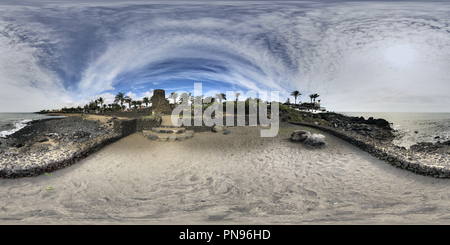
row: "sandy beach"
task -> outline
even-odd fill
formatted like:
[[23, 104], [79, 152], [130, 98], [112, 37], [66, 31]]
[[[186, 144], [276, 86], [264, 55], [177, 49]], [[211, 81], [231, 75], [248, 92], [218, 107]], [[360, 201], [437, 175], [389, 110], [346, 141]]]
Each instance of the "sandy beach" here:
[[139, 133], [135, 133], [105, 147], [72, 166], [53, 172], [51, 176], [44, 175], [15, 179], [0, 179], [0, 224], [114, 224], [118, 223], [141, 224], [349, 224], [394, 224], [445, 223], [450, 217], [448, 213], [450, 184], [448, 179], [439, 179], [419, 175], [397, 168], [377, 159], [347, 142], [324, 132], [328, 145], [322, 149], [311, 148], [301, 143], [289, 141], [291, 132], [305, 127], [281, 122], [280, 135], [273, 138], [260, 138], [261, 126], [251, 127], [231, 127], [229, 135], [212, 132], [196, 133], [193, 138], [185, 141], [166, 142], [150, 141]]

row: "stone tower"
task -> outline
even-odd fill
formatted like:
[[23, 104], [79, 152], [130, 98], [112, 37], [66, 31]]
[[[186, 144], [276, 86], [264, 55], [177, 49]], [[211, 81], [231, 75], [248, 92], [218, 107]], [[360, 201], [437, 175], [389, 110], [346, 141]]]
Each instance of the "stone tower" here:
[[166, 98], [165, 100], [165, 91], [161, 89], [156, 89], [158, 90], [154, 90], [152, 102], [152, 110], [154, 113], [171, 114], [172, 111], [170, 107], [169, 102]]

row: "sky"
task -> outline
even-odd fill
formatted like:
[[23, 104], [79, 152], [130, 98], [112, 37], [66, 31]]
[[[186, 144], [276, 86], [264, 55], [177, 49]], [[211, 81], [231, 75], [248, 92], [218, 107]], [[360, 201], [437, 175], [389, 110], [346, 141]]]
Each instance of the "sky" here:
[[[439, 1], [297, 1], [293, 2], [271, 1], [189, 1], [169, 2], [143, 1], [127, 2], [102, 0], [96, 1], [0, 1], [0, 112], [32, 112], [48, 109], [83, 106], [100, 97], [104, 98], [106, 104], [113, 103], [116, 94], [121, 91], [135, 100], [152, 96], [154, 89], [164, 89], [167, 97], [173, 92], [195, 95], [225, 93], [228, 100], [235, 100], [234, 93], [241, 92], [240, 101], [250, 97], [259, 97], [259, 91], [279, 91], [279, 102], [296, 101], [290, 94], [297, 89], [300, 93], [297, 102], [310, 102], [310, 94], [317, 93], [322, 106], [329, 111], [344, 112], [450, 112], [450, 3]], [[194, 90], [194, 83], [202, 83], [202, 92]]]

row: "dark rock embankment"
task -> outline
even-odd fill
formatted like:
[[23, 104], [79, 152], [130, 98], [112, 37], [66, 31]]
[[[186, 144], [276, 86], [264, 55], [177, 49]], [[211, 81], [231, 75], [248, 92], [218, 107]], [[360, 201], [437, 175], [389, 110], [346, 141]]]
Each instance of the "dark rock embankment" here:
[[395, 138], [396, 132], [390, 127], [390, 123], [383, 119], [376, 119], [370, 118], [366, 120], [363, 118], [347, 117], [339, 114], [329, 113], [324, 113], [319, 115], [319, 117], [329, 122], [331, 126], [323, 126], [312, 123], [296, 122], [290, 122], [290, 123], [304, 126], [308, 126], [319, 129], [338, 137], [358, 147], [376, 157], [396, 167], [411, 171], [417, 174], [439, 178], [450, 178], [450, 159], [449, 155], [450, 151], [450, 142], [438, 143], [434, 144], [430, 143], [420, 143], [408, 149], [394, 145], [391, 141]]
[[[67, 144], [71, 142], [83, 142], [88, 139], [100, 136], [112, 131], [112, 120], [109, 125], [104, 125], [98, 121], [85, 120], [81, 117], [69, 117], [67, 118], [58, 118], [33, 121], [27, 124], [27, 126], [11, 135], [8, 135], [5, 139], [0, 139], [2, 142], [2, 148], [9, 147], [17, 148], [21, 152], [25, 152], [31, 146], [37, 143], [49, 142], [50, 141], [55, 142], [57, 141], [62, 144], [66, 143]], [[9, 149], [3, 149], [7, 151]]]
[[434, 154], [432, 153], [439, 154], [450, 154], [450, 139], [449, 141], [433, 143], [429, 142], [420, 142], [416, 144], [411, 146], [410, 149], [411, 151], [425, 153]]
[[367, 136], [374, 139], [387, 141], [391, 142], [395, 137], [395, 131], [391, 127], [389, 122], [384, 119], [374, 119], [371, 117], [368, 119], [364, 119], [364, 117], [350, 117], [339, 114], [333, 113], [320, 113], [322, 114], [317, 114], [319, 118], [326, 120], [329, 124], [329, 126], [335, 128], [346, 131], [351, 131], [358, 134], [362, 135]]
[[93, 120], [86, 120], [81, 117], [67, 117], [69, 118], [48, 119], [30, 122], [26, 127], [5, 138], [0, 138], [0, 177], [5, 178], [29, 177], [34, 176], [66, 167], [87, 156], [104, 146], [120, 139], [133, 132], [123, 129], [127, 127], [131, 120], [120, 120], [112, 118], [104, 122]]

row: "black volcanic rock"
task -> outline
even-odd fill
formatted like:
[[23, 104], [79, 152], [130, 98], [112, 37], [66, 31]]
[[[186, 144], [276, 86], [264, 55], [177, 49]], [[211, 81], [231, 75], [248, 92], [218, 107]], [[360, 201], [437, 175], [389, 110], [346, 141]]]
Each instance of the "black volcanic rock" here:
[[320, 117], [330, 123], [331, 127], [339, 128], [350, 131], [376, 139], [383, 140], [394, 140], [395, 136], [389, 122], [384, 119], [374, 119], [371, 117], [365, 121], [364, 117], [351, 117], [340, 114], [332, 113], [320, 113]]
[[442, 147], [438, 144], [434, 144], [430, 142], [420, 142], [411, 146], [410, 145], [410, 150], [417, 152], [431, 152], [436, 150]]
[[0, 146], [5, 147], [14, 147], [19, 148], [24, 146], [28, 143], [43, 143], [49, 141], [49, 138], [57, 140], [62, 139], [73, 141], [82, 142], [88, 139], [103, 135], [108, 131], [102, 127], [101, 122], [89, 120], [84, 120], [80, 117], [68, 117], [66, 118], [59, 118], [45, 119], [29, 122], [27, 126], [11, 135], [5, 136], [7, 137], [1, 140], [5, 143]]
[[437, 152], [442, 150], [447, 151], [445, 150], [450, 150], [450, 139], [449, 141], [433, 143], [429, 142], [420, 142], [411, 146], [410, 145], [410, 150], [417, 152], [437, 153]]

